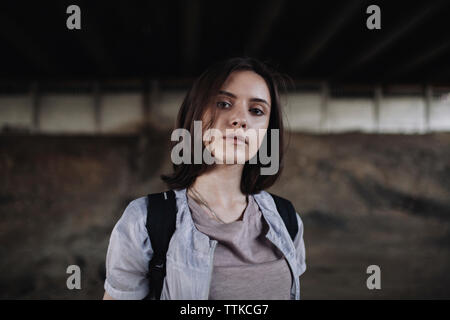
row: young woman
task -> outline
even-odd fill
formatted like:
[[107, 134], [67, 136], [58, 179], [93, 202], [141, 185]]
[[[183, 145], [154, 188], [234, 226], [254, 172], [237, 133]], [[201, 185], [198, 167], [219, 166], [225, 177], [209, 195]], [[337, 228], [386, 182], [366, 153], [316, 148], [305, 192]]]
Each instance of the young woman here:
[[[203, 132], [213, 128], [223, 136], [206, 139], [206, 134], [201, 136], [202, 151], [207, 149], [215, 162], [211, 164], [194, 162], [174, 164], [174, 173], [161, 176], [170, 189], [175, 192], [177, 209], [176, 229], [171, 239], [167, 253], [166, 272], [160, 299], [300, 299], [300, 276], [306, 269], [302, 221], [296, 213], [298, 231], [294, 239], [291, 238], [278, 212], [273, 198], [265, 189], [273, 185], [281, 173], [283, 156], [283, 127], [279, 91], [281, 78], [264, 64], [251, 58], [234, 58], [216, 64], [203, 73], [194, 83], [185, 98], [178, 114], [176, 127], [187, 129], [194, 137], [194, 122], [201, 121]], [[112, 232], [108, 249], [106, 263], [105, 299], [144, 299], [149, 291], [148, 270], [153, 251], [146, 228], [147, 206], [152, 207], [145, 196], [130, 202]], [[259, 161], [262, 143], [265, 138], [270, 151], [273, 145], [277, 146], [277, 170], [271, 174], [262, 174], [261, 169], [268, 164]], [[249, 139], [247, 133], [256, 133], [257, 139]], [[270, 133], [278, 129], [278, 136]], [[256, 156], [257, 162], [249, 161]]]

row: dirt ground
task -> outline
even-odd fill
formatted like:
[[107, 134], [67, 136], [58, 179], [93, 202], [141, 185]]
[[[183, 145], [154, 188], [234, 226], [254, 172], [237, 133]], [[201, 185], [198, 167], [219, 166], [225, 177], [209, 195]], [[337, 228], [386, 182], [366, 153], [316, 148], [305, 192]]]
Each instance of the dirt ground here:
[[[294, 133], [291, 138], [281, 179], [269, 191], [291, 199], [304, 222], [307, 268], [301, 279], [302, 299], [433, 299], [450, 298], [450, 132], [421, 135], [377, 135], [357, 133], [322, 135]], [[142, 134], [130, 136], [43, 136], [8, 134], [0, 135], [0, 299], [99, 299], [103, 296], [104, 264], [110, 233], [129, 201], [152, 192], [167, 190], [158, 175], [170, 172], [169, 149], [170, 132], [147, 128]], [[68, 290], [66, 286], [66, 267], [72, 264], [80, 265], [82, 272], [81, 290]], [[374, 264], [381, 268], [381, 290], [368, 290], [366, 284], [368, 266]]]

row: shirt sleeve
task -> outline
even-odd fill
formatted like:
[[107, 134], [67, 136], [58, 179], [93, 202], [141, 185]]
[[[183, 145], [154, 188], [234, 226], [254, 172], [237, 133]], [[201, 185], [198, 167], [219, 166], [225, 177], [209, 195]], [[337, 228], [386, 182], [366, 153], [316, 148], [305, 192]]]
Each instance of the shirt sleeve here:
[[298, 213], [297, 213], [298, 231], [296, 236], [294, 240], [294, 245], [296, 249], [296, 256], [299, 267], [299, 276], [303, 274], [306, 270], [306, 257], [305, 246], [303, 236], [304, 227], [303, 229], [303, 223]]
[[147, 275], [148, 271], [148, 265], [153, 253], [146, 228], [146, 198], [143, 197], [138, 199], [131, 201], [126, 208], [123, 214], [112, 230], [106, 257], [106, 276], [104, 288], [111, 297], [118, 300], [136, 300], [145, 298], [149, 290]]

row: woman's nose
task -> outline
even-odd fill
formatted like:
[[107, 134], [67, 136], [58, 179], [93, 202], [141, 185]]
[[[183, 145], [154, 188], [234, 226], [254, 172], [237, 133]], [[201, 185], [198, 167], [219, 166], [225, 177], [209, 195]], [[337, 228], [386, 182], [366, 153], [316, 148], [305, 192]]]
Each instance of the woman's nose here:
[[245, 113], [240, 109], [242, 108], [236, 108], [230, 119], [232, 127], [235, 128], [241, 128], [239, 127], [246, 128], [247, 126], [247, 122], [245, 117]]
[[233, 119], [232, 126], [235, 127], [240, 128], [238, 127], [246, 128], [246, 121], [241, 119], [235, 119], [234, 121]]

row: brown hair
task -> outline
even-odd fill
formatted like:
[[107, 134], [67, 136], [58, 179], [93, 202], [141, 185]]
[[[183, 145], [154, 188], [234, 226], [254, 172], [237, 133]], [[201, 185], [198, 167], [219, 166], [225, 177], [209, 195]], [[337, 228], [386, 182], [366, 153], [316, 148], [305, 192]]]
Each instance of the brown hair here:
[[[270, 153], [271, 145], [270, 129], [279, 129], [279, 171], [273, 175], [260, 175], [260, 168], [264, 166], [259, 161], [259, 149], [256, 155], [258, 160], [256, 164], [245, 162], [240, 187], [243, 194], [254, 194], [273, 185], [281, 174], [283, 166], [284, 143], [284, 131], [279, 90], [286, 87], [285, 77], [276, 72], [265, 64], [253, 58], [238, 58], [225, 60], [215, 64], [204, 72], [196, 79], [185, 97], [178, 114], [175, 127], [187, 129], [192, 135], [194, 131], [194, 120], [201, 120], [208, 108], [211, 99], [217, 95], [221, 87], [231, 73], [235, 71], [252, 71], [259, 75], [266, 81], [271, 97], [271, 108], [268, 129], [266, 135], [268, 152]], [[167, 175], [161, 175], [161, 179], [167, 184], [170, 189], [177, 189], [188, 188], [195, 181], [196, 177], [213, 168], [215, 164], [209, 165], [205, 163], [195, 165], [192, 159], [191, 164], [173, 164], [174, 173]], [[214, 120], [214, 118], [209, 121], [207, 127], [210, 127]], [[191, 150], [193, 150], [193, 138], [192, 140]], [[173, 141], [172, 147], [178, 143]]]

